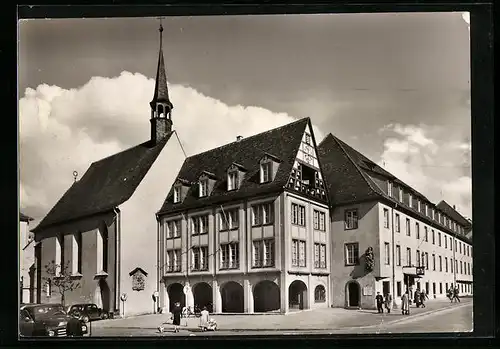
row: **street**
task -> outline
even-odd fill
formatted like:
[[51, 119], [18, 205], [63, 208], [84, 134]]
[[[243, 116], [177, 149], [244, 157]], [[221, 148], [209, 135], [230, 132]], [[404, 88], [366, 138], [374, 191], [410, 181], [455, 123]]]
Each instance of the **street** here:
[[172, 333], [172, 325], [166, 325], [164, 333], [159, 333], [156, 328], [160, 322], [158, 316], [140, 317], [133, 319], [123, 319], [97, 322], [92, 325], [92, 336], [160, 336], [164, 337], [177, 336], [257, 335], [276, 335], [319, 334], [376, 333], [421, 333], [444, 332], [468, 332], [472, 330], [472, 301], [465, 299], [460, 303], [449, 304], [449, 301], [439, 302], [429, 302], [427, 308], [423, 309], [412, 308], [411, 315], [407, 316], [402, 315], [396, 310], [390, 314], [380, 314], [367, 310], [351, 311], [343, 309], [320, 309], [287, 315], [242, 315], [230, 316], [216, 315], [212, 316], [218, 321], [219, 330], [212, 332], [201, 332], [197, 327], [197, 318], [188, 319], [188, 326], [181, 327], [180, 333]]

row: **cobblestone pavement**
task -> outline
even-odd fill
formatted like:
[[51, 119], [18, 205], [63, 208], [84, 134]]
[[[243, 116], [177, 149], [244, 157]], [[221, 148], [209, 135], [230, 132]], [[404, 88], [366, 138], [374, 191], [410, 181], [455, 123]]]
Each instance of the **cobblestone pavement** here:
[[[412, 307], [410, 316], [402, 315], [398, 309], [394, 309], [390, 314], [380, 314], [372, 310], [349, 310], [337, 308], [327, 308], [293, 313], [285, 315], [211, 315], [217, 321], [219, 330], [217, 333], [222, 334], [229, 331], [234, 334], [243, 333], [263, 334], [268, 332], [305, 331], [335, 331], [344, 330], [352, 332], [364, 328], [363, 332], [375, 332], [379, 329], [401, 321], [405, 322], [412, 318], [432, 313], [446, 309], [461, 308], [466, 304], [472, 304], [472, 299], [463, 299], [461, 304], [452, 304], [447, 300], [428, 300], [426, 309]], [[159, 335], [156, 330], [159, 324], [168, 320], [170, 316], [166, 314], [152, 314], [121, 319], [105, 320], [92, 323], [92, 336], [142, 335], [151, 336]], [[183, 326], [181, 332], [175, 335], [190, 335], [199, 331], [197, 327], [199, 320], [195, 318], [182, 319]], [[165, 329], [170, 332], [171, 325], [166, 324]], [[469, 321], [465, 321], [466, 325], [472, 323], [472, 315]]]

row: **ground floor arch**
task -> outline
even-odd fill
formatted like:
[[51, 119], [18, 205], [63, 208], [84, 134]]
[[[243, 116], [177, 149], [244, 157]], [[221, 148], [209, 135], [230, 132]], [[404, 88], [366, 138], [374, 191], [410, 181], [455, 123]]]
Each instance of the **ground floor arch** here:
[[309, 308], [308, 299], [308, 292], [307, 285], [303, 281], [299, 280], [294, 280], [290, 285], [288, 290], [289, 294], [289, 308], [292, 309], [300, 309], [300, 310]]
[[193, 291], [194, 301], [195, 307], [199, 307], [201, 309], [206, 306], [209, 312], [213, 312], [212, 306], [213, 292], [212, 287], [208, 283], [204, 282], [199, 282], [192, 287]]
[[346, 285], [346, 301], [347, 307], [360, 307], [361, 293], [361, 288], [358, 282], [354, 281], [349, 281]]
[[233, 281], [229, 281], [221, 286], [220, 290], [221, 294], [222, 308], [222, 312], [231, 313], [244, 313], [244, 290], [242, 286], [238, 283]]
[[109, 312], [111, 307], [110, 306], [110, 289], [106, 280], [102, 279], [100, 279], [98, 283], [98, 287], [100, 291], [100, 301], [102, 309], [106, 312]]
[[324, 285], [320, 284], [316, 286], [314, 290], [314, 299], [315, 303], [325, 303], [326, 301], [326, 289]]
[[167, 291], [169, 299], [169, 309], [171, 310], [173, 309], [176, 302], [179, 302], [181, 307], [185, 307], [186, 302], [185, 301], [185, 296], [183, 290], [184, 286], [182, 284], [178, 283], [172, 283], [174, 284], [170, 284], [167, 288]]
[[254, 309], [255, 312], [262, 312], [275, 311], [280, 309], [280, 289], [278, 285], [274, 282], [267, 280], [263, 280], [256, 284], [253, 291]]

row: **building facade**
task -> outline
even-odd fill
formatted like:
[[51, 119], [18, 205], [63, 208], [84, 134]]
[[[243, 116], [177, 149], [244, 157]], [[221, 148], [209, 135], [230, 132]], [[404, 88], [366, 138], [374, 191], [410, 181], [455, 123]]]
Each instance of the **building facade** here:
[[424, 196], [392, 175], [334, 136], [330, 134], [318, 145], [319, 156], [324, 167], [325, 180], [327, 184], [332, 212], [332, 262], [331, 275], [332, 305], [336, 307], [375, 308], [375, 296], [378, 291], [384, 295], [390, 292], [398, 305], [401, 294], [407, 291], [425, 290], [431, 298], [445, 297], [449, 288], [458, 287], [462, 295], [472, 294], [472, 243], [466, 232], [471, 229], [471, 223], [445, 202], [435, 205]]
[[329, 306], [330, 264], [330, 233], [328, 199], [325, 189], [310, 120], [306, 118], [279, 128], [237, 141], [186, 159], [171, 190], [158, 214], [160, 221], [160, 293], [160, 305], [168, 312], [176, 301], [185, 306], [206, 306], [215, 313], [289, 312], [294, 309], [306, 309]]
[[32, 220], [34, 219], [20, 212], [19, 237], [19, 267], [20, 273], [19, 278], [20, 286], [20, 303], [34, 303], [36, 299], [36, 279], [35, 277], [36, 273], [35, 269], [34, 242], [33, 234], [30, 232], [29, 225]]

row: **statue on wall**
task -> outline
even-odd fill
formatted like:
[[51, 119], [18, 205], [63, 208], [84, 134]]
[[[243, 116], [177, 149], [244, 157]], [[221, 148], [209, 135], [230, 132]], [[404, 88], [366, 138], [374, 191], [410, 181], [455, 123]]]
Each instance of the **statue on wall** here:
[[366, 272], [370, 272], [373, 271], [374, 267], [374, 257], [373, 248], [369, 246], [365, 252], [365, 270]]

